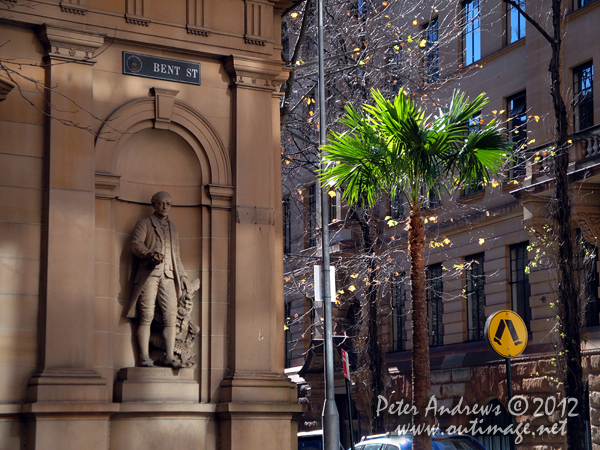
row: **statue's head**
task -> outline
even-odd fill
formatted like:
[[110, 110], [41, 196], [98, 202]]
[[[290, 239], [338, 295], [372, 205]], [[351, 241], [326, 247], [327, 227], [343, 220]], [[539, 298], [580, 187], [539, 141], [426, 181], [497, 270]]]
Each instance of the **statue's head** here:
[[173, 202], [172, 196], [168, 192], [164, 191], [156, 192], [152, 197], [151, 202], [157, 215], [162, 218], [167, 217], [168, 214]]

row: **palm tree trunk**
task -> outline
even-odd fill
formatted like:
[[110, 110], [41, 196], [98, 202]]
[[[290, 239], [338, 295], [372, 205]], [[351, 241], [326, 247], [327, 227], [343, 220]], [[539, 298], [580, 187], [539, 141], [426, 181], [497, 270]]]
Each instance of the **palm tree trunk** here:
[[[428, 339], [428, 326], [426, 296], [426, 281], [424, 257], [425, 239], [424, 224], [419, 204], [411, 206], [408, 231], [411, 266], [410, 276], [411, 280], [412, 313], [413, 329], [412, 378], [413, 383], [412, 390], [412, 401], [418, 412], [413, 418], [413, 424], [416, 430], [419, 425], [426, 426], [429, 419], [423, 416], [427, 406], [430, 389], [430, 363]], [[424, 429], [420, 434], [416, 433], [413, 440], [413, 450], [431, 450], [431, 438]]]
[[385, 432], [383, 414], [377, 414], [377, 395], [384, 395], [387, 384], [388, 374], [379, 334], [378, 311], [377, 297], [378, 293], [377, 283], [378, 271], [374, 251], [374, 247], [378, 241], [378, 236], [374, 235], [367, 217], [354, 211], [354, 216], [360, 225], [363, 239], [363, 249], [365, 256], [369, 261], [368, 282], [361, 317], [361, 334], [367, 338], [367, 344], [362, 350], [359, 359], [361, 366], [366, 369], [370, 375], [370, 389], [364, 392], [368, 398], [365, 403], [370, 406], [369, 416], [371, 429], [371, 433], [376, 434]]

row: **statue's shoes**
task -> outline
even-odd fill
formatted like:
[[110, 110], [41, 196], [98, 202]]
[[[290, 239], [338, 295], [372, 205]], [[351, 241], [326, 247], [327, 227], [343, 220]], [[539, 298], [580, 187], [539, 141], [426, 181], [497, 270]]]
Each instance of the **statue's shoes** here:
[[169, 366], [174, 369], [178, 369], [182, 368], [182, 363], [175, 359], [170, 359], [172, 360], [167, 360], [166, 363]]
[[154, 367], [154, 364], [152, 359], [148, 358], [149, 359], [144, 359], [140, 362], [140, 366], [143, 367]]

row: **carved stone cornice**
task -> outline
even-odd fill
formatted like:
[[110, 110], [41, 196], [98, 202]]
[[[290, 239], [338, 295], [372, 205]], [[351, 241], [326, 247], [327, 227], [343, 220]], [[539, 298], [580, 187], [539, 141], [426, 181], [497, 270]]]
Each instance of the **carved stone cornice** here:
[[12, 84], [8, 82], [1, 80], [0, 81], [0, 102], [5, 100], [8, 94], [15, 86]]
[[125, 14], [125, 19], [127, 23], [141, 26], [145, 26], [147, 27], [152, 22], [149, 18], [133, 14]]
[[206, 29], [196, 26], [188, 24], [186, 27], [188, 35], [189, 34], [200, 36], [207, 37], [209, 36], [210, 31]]
[[265, 46], [266, 42], [266, 40], [255, 37], [250, 36], [246, 35], [244, 38], [245, 43], [255, 45], [261, 46]]
[[87, 8], [83, 6], [66, 2], [60, 2], [60, 7], [63, 12], [71, 13], [79, 15], [85, 15], [87, 11]]
[[239, 87], [272, 91], [275, 91], [279, 85], [287, 79], [290, 69], [283, 66], [282, 62], [271, 61], [243, 56], [231, 56], [225, 57], [224, 67], [232, 80], [232, 84]]
[[38, 32], [38, 36], [40, 40], [44, 45], [46, 49], [48, 58], [92, 64], [96, 62], [93, 58], [94, 52], [104, 44], [104, 38], [107, 34], [85, 30], [54, 25], [45, 23], [41, 26]]

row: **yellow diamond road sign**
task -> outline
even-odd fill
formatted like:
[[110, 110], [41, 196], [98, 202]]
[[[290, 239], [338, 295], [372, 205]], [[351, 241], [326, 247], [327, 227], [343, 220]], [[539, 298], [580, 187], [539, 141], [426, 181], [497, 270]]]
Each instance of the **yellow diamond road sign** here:
[[503, 310], [494, 314], [487, 319], [485, 327], [485, 336], [489, 344], [496, 353], [505, 358], [513, 358], [520, 355], [524, 350], [527, 344], [528, 338], [528, 332], [525, 324], [522, 318], [516, 312], [509, 310]]

